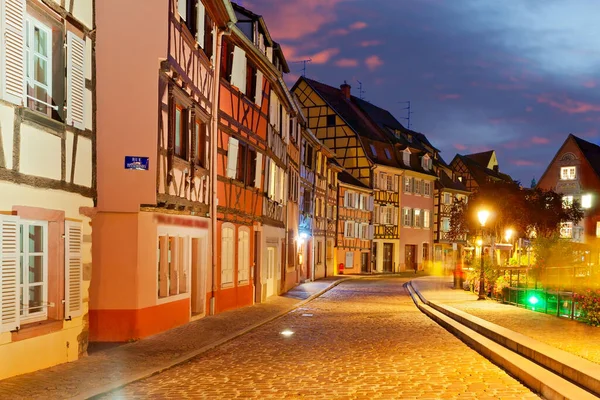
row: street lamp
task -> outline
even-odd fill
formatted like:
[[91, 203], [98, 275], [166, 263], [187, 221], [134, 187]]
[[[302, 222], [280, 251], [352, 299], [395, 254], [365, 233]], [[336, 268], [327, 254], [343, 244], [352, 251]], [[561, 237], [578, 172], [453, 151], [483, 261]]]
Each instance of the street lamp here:
[[[483, 248], [483, 242], [482, 240], [480, 258], [481, 259], [480, 270], [480, 278], [479, 291], [478, 300], [485, 300], [486, 298], [485, 294], [484, 275], [484, 271]], [[489, 216], [489, 211], [485, 210], [480, 210], [478, 213], [478, 219], [481, 225], [482, 233], [482, 238], [483, 240], [483, 236], [485, 224]]]
[[[512, 236], [514, 232], [513, 231], [511, 228], [507, 228], [505, 232], [505, 237], [506, 241], [508, 244], [512, 244], [511, 241]], [[510, 259], [512, 255], [512, 248], [513, 247], [509, 248], [509, 252], [507, 264], [511, 263], [510, 262]]]

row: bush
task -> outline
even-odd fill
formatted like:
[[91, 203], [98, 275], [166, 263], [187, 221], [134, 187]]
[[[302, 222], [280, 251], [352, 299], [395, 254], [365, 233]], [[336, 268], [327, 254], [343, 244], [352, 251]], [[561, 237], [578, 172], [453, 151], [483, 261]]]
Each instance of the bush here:
[[588, 289], [581, 293], [574, 293], [574, 299], [577, 303], [577, 306], [581, 312], [581, 317], [584, 318], [589, 325], [597, 327], [600, 326], [600, 290], [594, 290]]

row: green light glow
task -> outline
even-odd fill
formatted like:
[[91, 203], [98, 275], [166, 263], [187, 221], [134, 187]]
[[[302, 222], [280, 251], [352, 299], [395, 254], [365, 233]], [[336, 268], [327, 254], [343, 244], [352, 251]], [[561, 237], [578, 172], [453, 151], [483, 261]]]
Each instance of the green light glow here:
[[537, 297], [533, 296], [531, 296], [528, 300], [529, 303], [533, 305], [537, 304], [539, 301]]

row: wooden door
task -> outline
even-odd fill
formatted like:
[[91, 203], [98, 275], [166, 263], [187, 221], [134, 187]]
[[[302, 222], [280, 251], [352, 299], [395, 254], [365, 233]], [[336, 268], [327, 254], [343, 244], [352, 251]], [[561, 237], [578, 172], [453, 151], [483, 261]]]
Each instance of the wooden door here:
[[275, 269], [276, 247], [267, 247], [267, 254], [266, 279], [266, 297], [269, 297], [275, 294]]
[[417, 265], [416, 260], [416, 245], [406, 245], [405, 248], [405, 260], [406, 270], [413, 270], [416, 272]]
[[361, 272], [366, 273], [370, 272], [369, 271], [369, 266], [368, 253], [364, 252], [362, 253], [361, 254]]
[[383, 248], [383, 272], [393, 272], [393, 247], [394, 247], [393, 243], [384, 243]]
[[205, 299], [206, 291], [204, 281], [206, 274], [205, 266], [206, 266], [205, 240], [198, 238], [192, 238], [191, 259], [192, 280], [191, 291], [191, 312], [192, 316], [197, 316], [205, 313]]

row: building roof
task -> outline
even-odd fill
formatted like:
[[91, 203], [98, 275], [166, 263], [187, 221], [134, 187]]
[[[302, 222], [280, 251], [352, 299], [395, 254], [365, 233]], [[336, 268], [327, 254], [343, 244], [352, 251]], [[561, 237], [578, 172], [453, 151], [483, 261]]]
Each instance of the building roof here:
[[440, 175], [438, 180], [436, 183], [436, 188], [441, 189], [445, 189], [464, 192], [469, 194], [469, 191], [463, 183], [459, 181], [453, 181], [449, 175], [448, 175], [444, 169], [440, 169]]
[[338, 175], [338, 180], [343, 183], [355, 186], [366, 189], [370, 189], [371, 188], [367, 185], [366, 185], [356, 178], [346, 170], [342, 170]]
[[[476, 181], [479, 186], [484, 185], [487, 181], [488, 177], [498, 180], [502, 180], [508, 182], [513, 182], [513, 179], [508, 175], [492, 169], [487, 168], [487, 164], [483, 164], [483, 165], [475, 160], [479, 160], [485, 162], [484, 156], [474, 158], [458, 154], [455, 156], [455, 160], [460, 159], [468, 169], [473, 179]], [[477, 153], [480, 154], [485, 154], [483, 153]]]
[[489, 165], [491, 159], [494, 154], [494, 150], [489, 150], [489, 151], [477, 153], [466, 155], [464, 156], [474, 161], [478, 164], [487, 168]]
[[600, 177], [600, 146], [575, 136], [573, 134], [569, 134], [569, 138], [572, 138], [576, 143], [589, 163], [592, 167], [598, 176]]

